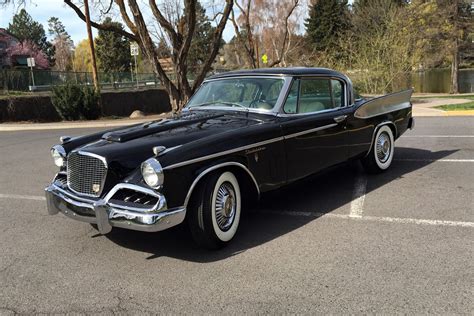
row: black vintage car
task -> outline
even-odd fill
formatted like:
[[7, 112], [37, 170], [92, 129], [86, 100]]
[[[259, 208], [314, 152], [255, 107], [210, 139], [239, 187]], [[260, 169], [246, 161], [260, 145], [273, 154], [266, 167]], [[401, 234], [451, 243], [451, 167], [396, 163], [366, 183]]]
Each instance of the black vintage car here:
[[52, 156], [59, 170], [50, 186], [45, 189], [49, 214], [62, 213], [71, 218], [97, 225], [99, 231], [105, 235], [115, 227], [151, 232], [160, 231], [187, 221], [196, 243], [209, 248], [219, 248], [232, 240], [238, 229], [243, 202], [332, 166], [354, 159], [360, 159], [367, 172], [381, 172], [389, 168], [393, 157], [395, 140], [414, 124], [410, 99], [412, 91], [408, 90], [369, 100], [355, 100], [350, 78], [333, 70], [317, 68], [288, 68], [229, 72], [208, 78], [190, 100], [182, 112], [170, 118], [80, 137], [61, 137], [61, 144], [52, 147]]

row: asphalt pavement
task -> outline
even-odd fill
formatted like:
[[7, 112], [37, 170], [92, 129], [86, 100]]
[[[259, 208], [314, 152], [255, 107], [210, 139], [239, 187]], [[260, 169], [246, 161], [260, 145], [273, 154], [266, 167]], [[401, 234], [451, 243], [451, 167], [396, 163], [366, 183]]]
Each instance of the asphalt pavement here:
[[473, 314], [474, 308], [474, 117], [418, 117], [415, 128], [397, 141], [395, 159], [390, 170], [382, 175], [365, 175], [358, 163], [342, 166], [265, 196], [259, 204], [244, 214], [239, 231], [233, 243], [222, 251], [212, 252], [196, 248], [184, 226], [153, 234], [114, 229], [110, 235], [102, 236], [88, 224], [71, 220], [61, 215], [48, 216], [42, 191], [56, 172], [48, 150], [61, 135], [78, 135], [93, 132], [98, 129], [51, 130], [0, 132], [0, 315], [37, 313], [136, 314], [175, 313], [201, 314], [242, 313], [348, 313]]

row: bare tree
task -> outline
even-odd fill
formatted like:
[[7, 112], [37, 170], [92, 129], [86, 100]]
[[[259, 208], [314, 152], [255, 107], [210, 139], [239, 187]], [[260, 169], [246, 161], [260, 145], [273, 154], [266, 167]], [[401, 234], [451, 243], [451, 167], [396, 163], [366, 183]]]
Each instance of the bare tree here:
[[284, 64], [286, 53], [289, 48], [290, 37], [296, 23], [291, 23], [291, 18], [300, 3], [300, 0], [290, 0], [285, 2], [270, 0], [240, 0], [236, 0], [235, 4], [241, 14], [236, 17], [236, 13], [232, 11], [230, 19], [235, 30], [237, 43], [242, 47], [249, 64], [250, 68], [259, 68], [260, 64], [259, 57], [261, 49], [268, 53], [272, 51], [272, 58], [267, 67], [273, 67], [277, 65]]
[[[149, 60], [155, 72], [159, 77], [170, 98], [174, 111], [179, 111], [197, 88], [202, 82], [209, 71], [218, 53], [223, 32], [235, 0], [225, 0], [216, 28], [208, 54], [208, 58], [204, 63], [192, 82], [188, 81], [188, 75], [187, 58], [193, 37], [196, 24], [196, 14], [195, 9], [197, 0], [183, 0], [183, 14], [176, 21], [171, 18], [172, 14], [161, 9], [155, 0], [149, 0], [147, 5], [139, 3], [135, 0], [111, 0], [110, 4], [117, 8], [123, 21], [130, 31], [118, 29], [112, 25], [105, 25], [91, 20], [91, 27], [116, 32], [138, 43], [142, 51]], [[153, 40], [153, 27], [146, 19], [144, 13], [150, 7], [154, 20], [167, 36], [171, 49], [171, 58], [176, 77], [173, 81], [165, 71], [159, 60], [157, 49], [157, 42]], [[78, 5], [71, 0], [63, 0], [67, 5], [75, 11], [79, 18], [85, 21], [85, 17]]]

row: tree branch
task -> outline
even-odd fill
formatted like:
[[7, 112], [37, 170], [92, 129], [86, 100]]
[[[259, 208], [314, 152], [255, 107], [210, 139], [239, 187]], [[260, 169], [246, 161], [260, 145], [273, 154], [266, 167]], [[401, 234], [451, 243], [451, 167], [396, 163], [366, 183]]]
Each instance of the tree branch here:
[[138, 34], [137, 29], [135, 25], [130, 18], [128, 14], [123, 0], [115, 0], [115, 1], [119, 7], [120, 13], [122, 17], [122, 18], [130, 30], [135, 34]]
[[215, 31], [210, 52], [208, 58], [205, 62], [201, 70], [201, 72], [196, 78], [193, 85], [193, 91], [195, 91], [201, 84], [209, 70], [210, 70], [219, 50], [223, 32], [233, 6], [235, 0], [226, 0], [226, 4], [223, 12], [222, 17]]
[[293, 5], [290, 9], [285, 19], [285, 32], [283, 41], [280, 54], [277, 55], [280, 56], [267, 67], [273, 67], [281, 62], [287, 44], [289, 31], [288, 22], [290, 17], [298, 5], [299, 4], [299, 0], [294, 0], [294, 4]]
[[[134, 41], [137, 41], [137, 37], [133, 34], [126, 31], [113, 25], [105, 25], [101, 24], [91, 21], [91, 26], [97, 29], [114, 32]], [[85, 16], [79, 7], [78, 7], [70, 0], [64, 0], [65, 5], [66, 4], [76, 12], [77, 16], [85, 22], [86, 20]]]
[[177, 47], [182, 45], [181, 44], [180, 38], [178, 34], [173, 27], [173, 26], [163, 15], [159, 9], [157, 5], [155, 0], [149, 0], [149, 4], [152, 10], [153, 15], [154, 15], [158, 22], [166, 31], [167, 32], [170, 39], [173, 47]]

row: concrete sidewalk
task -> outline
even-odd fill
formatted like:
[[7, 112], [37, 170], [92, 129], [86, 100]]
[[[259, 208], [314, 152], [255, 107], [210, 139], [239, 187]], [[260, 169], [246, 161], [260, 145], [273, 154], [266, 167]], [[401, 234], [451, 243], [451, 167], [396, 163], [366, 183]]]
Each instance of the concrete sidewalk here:
[[439, 109], [434, 108], [441, 105], [462, 104], [472, 102], [472, 100], [468, 99], [441, 98], [435, 98], [423, 99], [413, 98], [413, 116], [457, 116], [474, 115], [474, 111], [469, 110], [459, 111], [446, 111]]
[[84, 121], [80, 121], [68, 122], [68, 121], [48, 123], [33, 123], [29, 122], [15, 123], [0, 123], [0, 131], [20, 131], [43, 130], [68, 129], [85, 128], [108, 128], [124, 126], [145, 123], [154, 120], [159, 120], [166, 116], [163, 114], [159, 115], [152, 115], [141, 118], [135, 119], [126, 118], [120, 119], [106, 120]]

